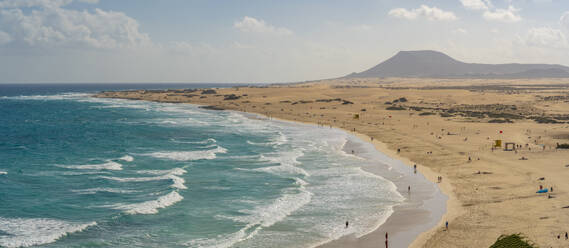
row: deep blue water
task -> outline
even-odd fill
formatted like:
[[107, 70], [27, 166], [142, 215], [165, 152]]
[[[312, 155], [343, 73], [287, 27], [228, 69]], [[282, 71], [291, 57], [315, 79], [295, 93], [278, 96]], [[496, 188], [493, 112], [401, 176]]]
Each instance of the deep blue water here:
[[[375, 151], [372, 147], [339, 130], [307, 125], [262, 119], [236, 112], [202, 110], [193, 105], [93, 98], [89, 94], [104, 90], [211, 87], [213, 85], [83, 85], [62, 84], [58, 85], [0, 85], [0, 246], [13, 247], [32, 246], [71, 247], [309, 247], [352, 233], [360, 236], [373, 230], [391, 214], [393, 206], [403, 200], [391, 182], [363, 170], [369, 166], [377, 166], [377, 161], [347, 154], [342, 149], [346, 142], [352, 142], [361, 148], [361, 153]], [[346, 219], [354, 223], [347, 230], [343, 225]]]

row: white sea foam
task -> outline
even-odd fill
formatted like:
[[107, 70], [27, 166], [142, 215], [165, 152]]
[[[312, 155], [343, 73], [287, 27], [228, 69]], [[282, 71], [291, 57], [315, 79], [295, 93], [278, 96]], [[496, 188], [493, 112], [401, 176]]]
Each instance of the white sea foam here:
[[301, 168], [295, 166], [289, 165], [281, 165], [277, 166], [272, 166], [253, 169], [250, 171], [264, 172], [282, 176], [289, 175], [300, 175], [309, 176], [310, 174], [305, 170]]
[[133, 157], [129, 155], [126, 155], [120, 158], [119, 159], [123, 161], [130, 162], [134, 161], [134, 158]]
[[282, 176], [295, 175], [299, 175], [310, 176], [310, 174], [305, 170], [297, 166], [301, 164], [296, 159], [304, 155], [304, 153], [298, 149], [294, 150], [285, 152], [266, 154], [262, 154], [259, 159], [261, 161], [266, 161], [280, 165], [275, 166], [271, 166], [252, 169], [252, 171], [266, 172]]
[[83, 231], [90, 226], [96, 225], [96, 222], [84, 223], [73, 223], [60, 220], [40, 218], [32, 218], [28, 219], [22, 218], [6, 218], [0, 217], [0, 231], [9, 235], [0, 235], [0, 246], [5, 247], [26, 247], [51, 243], [71, 233]]
[[189, 247], [202, 248], [227, 248], [238, 242], [245, 240], [250, 238], [258, 232], [259, 227], [255, 227], [253, 230], [249, 230], [255, 225], [250, 224], [241, 229], [237, 232], [224, 235], [220, 235], [214, 238], [209, 238], [195, 239], [183, 244]]
[[5, 171], [0, 171], [0, 175], [6, 175], [9, 173]]
[[93, 94], [83, 93], [62, 93], [64, 94], [48, 95], [38, 95], [8, 96], [4, 96], [0, 97], [0, 99], [21, 100], [61, 100], [76, 99], [85, 98], [92, 95]]
[[216, 154], [221, 153], [226, 153], [228, 150], [218, 145], [215, 149], [196, 151], [172, 151], [156, 152], [145, 154], [156, 158], [173, 160], [178, 161], [206, 160], [216, 159]]
[[310, 202], [312, 194], [303, 187], [307, 183], [300, 179], [299, 180], [304, 182], [297, 193], [285, 193], [280, 197], [271, 202], [270, 204], [257, 206], [253, 210], [246, 209], [238, 211], [247, 215], [243, 216], [232, 217], [218, 216], [217, 217], [230, 219], [238, 222], [247, 223], [245, 227], [241, 229], [237, 232], [215, 238], [216, 239], [198, 239], [185, 243], [191, 247], [209, 247], [222, 248], [230, 247], [236, 243], [252, 238], [263, 228], [269, 227], [281, 221], [294, 212]]
[[137, 173], [141, 174], [160, 175], [165, 175], [169, 174], [174, 175], [182, 175], [188, 172], [182, 168], [172, 168], [174, 169], [166, 170], [140, 170], [135, 173]]
[[181, 141], [174, 139], [171, 140], [175, 143], [190, 144], [209, 144], [218, 142], [216, 140], [212, 138], [208, 138], [208, 139], [200, 141]]
[[301, 185], [299, 192], [295, 193], [288, 192], [271, 202], [270, 204], [257, 206], [252, 210], [246, 209], [238, 211], [247, 215], [243, 216], [232, 217], [222, 216], [216, 216], [219, 218], [230, 219], [238, 222], [247, 223], [245, 227], [234, 233], [219, 236], [215, 238], [203, 239], [198, 239], [192, 240], [186, 243], [189, 247], [212, 248], [227, 248], [239, 242], [252, 238], [263, 228], [269, 227], [282, 220], [311, 201], [312, 194], [305, 189], [304, 185], [309, 184], [301, 179], [295, 178], [297, 185]]
[[106, 171], [96, 170], [83, 170], [79, 171], [67, 171], [60, 174], [68, 176], [86, 175], [93, 175], [97, 174], [98, 175], [104, 174], [108, 174], [110, 173]]
[[110, 161], [105, 163], [99, 164], [78, 165], [56, 165], [59, 167], [71, 169], [98, 170], [122, 170], [122, 164], [116, 162]]
[[160, 197], [158, 199], [144, 202], [140, 203], [128, 204], [118, 204], [111, 206], [115, 209], [123, 210], [129, 214], [154, 214], [158, 213], [158, 209], [165, 208], [174, 204], [184, 199], [178, 192], [172, 191], [170, 193]]
[[312, 193], [301, 187], [298, 193], [286, 193], [269, 204], [256, 207], [252, 210], [247, 209], [238, 211], [248, 215], [244, 216], [232, 217], [233, 220], [246, 223], [253, 223], [258, 224], [264, 227], [269, 227], [282, 220], [292, 213], [310, 202], [312, 195]]
[[105, 192], [121, 194], [125, 194], [139, 192], [135, 190], [118, 189], [114, 188], [89, 188], [87, 189], [75, 189], [70, 191], [81, 194], [94, 194], [100, 192]]
[[149, 174], [158, 175], [160, 176], [150, 177], [117, 177], [101, 176], [101, 178], [122, 182], [142, 182], [153, 181], [166, 180], [170, 180], [174, 183], [170, 186], [178, 189], [188, 189], [184, 184], [185, 180], [179, 176], [187, 172], [183, 169], [179, 168], [176, 168], [171, 170], [154, 170], [140, 171], [137, 173], [145, 174]]

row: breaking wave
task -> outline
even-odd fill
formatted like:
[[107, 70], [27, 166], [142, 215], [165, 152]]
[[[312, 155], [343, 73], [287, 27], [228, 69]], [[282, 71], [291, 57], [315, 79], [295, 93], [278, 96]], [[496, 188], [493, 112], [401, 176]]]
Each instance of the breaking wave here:
[[138, 171], [138, 173], [147, 174], [157, 175], [159, 176], [151, 177], [117, 177], [101, 176], [100, 178], [122, 182], [142, 182], [153, 181], [166, 180], [170, 180], [174, 183], [170, 186], [178, 189], [188, 189], [184, 184], [185, 180], [179, 176], [187, 172], [183, 169], [179, 168], [176, 168], [171, 170], [158, 170]]
[[174, 151], [156, 152], [145, 154], [153, 157], [161, 159], [166, 159], [178, 161], [206, 160], [216, 159], [216, 154], [221, 153], [226, 153], [228, 150], [218, 145], [215, 149], [208, 150], [194, 151]]
[[172, 191], [170, 193], [160, 197], [158, 199], [144, 202], [140, 203], [128, 204], [117, 204], [112, 206], [112, 208], [125, 211], [125, 213], [132, 214], [154, 214], [158, 213], [158, 209], [165, 208], [174, 204], [184, 199], [178, 192]]
[[99, 164], [79, 165], [57, 165], [58, 167], [72, 169], [96, 170], [122, 170], [122, 164], [116, 162], [110, 161], [105, 163]]
[[73, 223], [55, 219], [37, 218], [25, 219], [27, 218], [6, 218], [0, 217], [0, 231], [9, 235], [0, 235], [0, 246], [5, 247], [26, 247], [51, 243], [69, 234], [82, 231], [89, 227], [97, 224], [96, 222], [84, 223]]

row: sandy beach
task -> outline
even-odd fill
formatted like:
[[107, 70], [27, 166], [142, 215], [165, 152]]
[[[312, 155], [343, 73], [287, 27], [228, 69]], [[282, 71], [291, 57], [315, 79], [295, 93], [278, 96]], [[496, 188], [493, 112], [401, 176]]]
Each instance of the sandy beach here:
[[[356, 133], [361, 139], [372, 142], [376, 148], [391, 157], [402, 161], [409, 166], [416, 164], [419, 172], [438, 186], [448, 199], [443, 217], [431, 221], [421, 208], [433, 203], [427, 199], [422, 206], [402, 206], [376, 231], [360, 238], [348, 237], [329, 243], [324, 247], [383, 247], [385, 231], [390, 232], [390, 240], [400, 239], [412, 242], [409, 247], [489, 247], [502, 234], [522, 233], [529, 239], [541, 247], [569, 247], [569, 241], [556, 236], [569, 231], [569, 180], [569, 150], [556, 148], [557, 144], [569, 143], [569, 79], [513, 80], [410, 79], [388, 79], [344, 79], [260, 87], [247, 87], [201, 90], [140, 91], [104, 92], [96, 96], [101, 97], [206, 105], [211, 109], [225, 109], [256, 113], [271, 117], [335, 127]], [[513, 143], [511, 151], [504, 151], [506, 143]], [[541, 188], [551, 189], [545, 194], [535, 193]], [[390, 243], [390, 247], [406, 247], [405, 242], [399, 245]], [[494, 147], [496, 140], [501, 140], [501, 147]], [[449, 230], [444, 229], [445, 221], [449, 221]], [[445, 201], [432, 196], [434, 202]]]

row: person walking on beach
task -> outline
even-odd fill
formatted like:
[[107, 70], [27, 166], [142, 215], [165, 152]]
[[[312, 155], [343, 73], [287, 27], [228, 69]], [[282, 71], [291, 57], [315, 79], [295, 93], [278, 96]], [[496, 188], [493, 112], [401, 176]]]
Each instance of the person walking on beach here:
[[408, 186], [408, 193], [410, 193], [410, 186]]
[[445, 230], [448, 230], [448, 221], [446, 221], [445, 224]]
[[345, 227], [346, 228], [348, 228], [349, 224], [348, 220], [347, 222], [346, 220]]
[[565, 234], [565, 239], [568, 240], [569, 238], [567, 231]]

